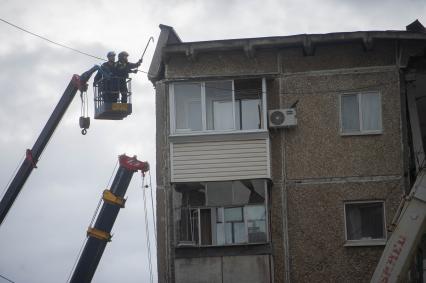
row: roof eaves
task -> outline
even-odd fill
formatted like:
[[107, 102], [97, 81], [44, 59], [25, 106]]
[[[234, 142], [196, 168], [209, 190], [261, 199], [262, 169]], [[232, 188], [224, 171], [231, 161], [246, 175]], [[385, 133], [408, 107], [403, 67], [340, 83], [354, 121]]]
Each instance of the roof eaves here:
[[426, 34], [420, 33], [401, 31], [359, 31], [355, 32], [330, 33], [324, 34], [303, 34], [288, 36], [239, 39], [192, 42], [184, 42], [175, 44], [171, 44], [163, 48], [163, 56], [167, 56], [178, 53], [183, 53], [187, 55], [195, 53], [218, 51], [238, 50], [250, 48], [279, 48], [299, 46], [306, 47], [310, 44], [312, 45], [323, 44], [355, 42], [360, 40], [367, 44], [375, 39], [417, 40], [426, 40]]
[[164, 66], [162, 56], [162, 49], [170, 44], [181, 44], [182, 41], [176, 32], [173, 27], [161, 24], [159, 26], [161, 31], [157, 43], [151, 63], [149, 68], [148, 75], [148, 79], [154, 82], [159, 80], [162, 75], [163, 70]]

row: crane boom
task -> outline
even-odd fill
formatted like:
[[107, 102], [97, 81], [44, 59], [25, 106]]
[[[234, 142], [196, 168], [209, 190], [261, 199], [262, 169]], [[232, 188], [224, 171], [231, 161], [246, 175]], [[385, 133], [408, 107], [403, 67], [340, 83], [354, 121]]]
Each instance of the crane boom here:
[[412, 191], [408, 197], [403, 209], [398, 223], [387, 243], [371, 280], [371, 283], [402, 282], [409, 269], [410, 260], [413, 256], [425, 230], [426, 226], [426, 169], [422, 169], [418, 175]]
[[124, 207], [125, 202], [124, 197], [134, 172], [141, 170], [142, 174], [149, 170], [149, 163], [139, 161], [134, 157], [130, 157], [123, 155], [118, 157], [120, 165], [112, 184], [110, 190], [105, 190], [103, 194], [103, 205], [96, 219], [94, 226], [89, 228], [87, 232], [87, 240], [74, 270], [70, 283], [89, 283], [92, 279], [105, 249], [107, 243], [111, 238], [111, 231], [119, 212], [120, 208]]
[[27, 148], [26, 157], [20, 166], [16, 174], [7, 189], [3, 197], [0, 202], [0, 225], [1, 225], [14, 202], [32, 171], [36, 166], [38, 160], [64, 114], [68, 108], [78, 90], [84, 91], [88, 88], [86, 83], [94, 72], [100, 68], [98, 66], [94, 66], [80, 76], [74, 74], [71, 80], [51, 115], [36, 141], [31, 150]]
[[404, 200], [404, 204], [400, 213], [397, 217], [396, 227], [389, 238], [370, 282], [374, 283], [403, 282], [408, 273], [410, 264], [424, 233], [426, 229], [426, 167], [424, 166], [425, 156], [422, 135], [415, 95], [407, 95], [407, 103], [412, 140], [412, 150], [414, 157], [416, 168], [416, 178], [408, 196]]

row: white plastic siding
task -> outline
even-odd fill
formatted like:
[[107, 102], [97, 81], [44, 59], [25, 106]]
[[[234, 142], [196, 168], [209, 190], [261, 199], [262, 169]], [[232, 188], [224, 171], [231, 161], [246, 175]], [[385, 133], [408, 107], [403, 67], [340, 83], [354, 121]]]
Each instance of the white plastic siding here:
[[229, 180], [264, 178], [270, 178], [269, 161], [269, 139], [258, 139], [252, 140], [202, 142], [180, 143], [171, 144], [171, 164], [172, 182], [218, 181]]

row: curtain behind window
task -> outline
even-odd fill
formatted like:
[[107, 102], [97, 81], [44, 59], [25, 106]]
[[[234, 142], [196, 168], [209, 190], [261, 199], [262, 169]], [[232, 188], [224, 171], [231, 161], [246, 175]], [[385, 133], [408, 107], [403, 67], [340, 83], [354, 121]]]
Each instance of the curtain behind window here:
[[350, 132], [359, 131], [360, 129], [359, 121], [359, 117], [358, 98], [356, 94], [352, 95], [342, 95], [341, 98], [341, 111], [342, 131], [343, 133]]
[[362, 221], [361, 212], [359, 208], [354, 205], [350, 204], [349, 204], [347, 205], [346, 206], [346, 217], [347, 235], [347, 239], [350, 240], [358, 240], [362, 238]]
[[380, 101], [380, 97], [378, 93], [363, 93], [361, 99], [362, 125], [362, 129], [368, 131], [376, 130], [380, 130], [381, 128]]

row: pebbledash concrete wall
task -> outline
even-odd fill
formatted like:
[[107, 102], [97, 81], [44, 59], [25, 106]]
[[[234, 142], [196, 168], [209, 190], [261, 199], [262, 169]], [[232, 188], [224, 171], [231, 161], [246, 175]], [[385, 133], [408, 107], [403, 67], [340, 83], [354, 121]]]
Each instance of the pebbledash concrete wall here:
[[[377, 40], [372, 49], [367, 51], [361, 42], [316, 46], [312, 55], [305, 56], [302, 48], [258, 49], [251, 59], [243, 51], [225, 51], [202, 53], [193, 58], [178, 54], [168, 57], [164, 68], [164, 80], [156, 81], [157, 141], [157, 198], [158, 260], [159, 282], [220, 282], [217, 272], [225, 273], [222, 278], [231, 278], [228, 282], [269, 282], [269, 279], [249, 278], [239, 281], [230, 266], [240, 266], [242, 271], [254, 270], [254, 265], [263, 270], [270, 264], [266, 272], [273, 282], [368, 282], [384, 246], [360, 247], [345, 246], [344, 202], [362, 200], [384, 200], [385, 204], [387, 225], [392, 220], [406, 183], [404, 176], [406, 169], [403, 162], [407, 149], [401, 129], [406, 126], [401, 111], [399, 72], [396, 59], [395, 41]], [[203, 257], [201, 249], [197, 257], [175, 258], [172, 194], [170, 180], [168, 84], [172, 80], [193, 79], [247, 77], [267, 77], [267, 93], [268, 109], [286, 108], [298, 100], [297, 108], [298, 126], [290, 129], [270, 129], [272, 177], [270, 191], [270, 214], [271, 250], [270, 255], [254, 255]], [[381, 95], [383, 134], [374, 135], [344, 136], [340, 134], [339, 95], [357, 91], [379, 91]]]
[[[403, 140], [401, 132], [402, 124], [400, 97], [399, 70], [396, 66], [394, 45], [389, 42], [378, 42], [371, 51], [364, 51], [361, 44], [348, 44], [332, 46], [318, 47], [314, 56], [306, 57], [296, 50], [292, 52], [283, 52], [281, 58], [283, 74], [280, 78], [280, 88], [281, 108], [298, 100], [298, 128], [284, 132], [282, 138], [285, 168], [285, 184], [287, 207], [287, 218], [290, 276], [291, 282], [369, 282], [384, 246], [360, 247], [345, 246], [344, 201], [381, 200], [385, 201], [386, 220], [389, 226], [404, 190]], [[358, 91], [379, 91], [381, 96], [383, 133], [378, 135], [345, 136], [340, 134], [340, 94], [357, 92]]]
[[183, 258], [175, 260], [175, 281], [185, 283], [213, 283], [254, 282], [270, 282], [270, 257], [266, 255], [250, 255], [246, 256], [232, 256], [210, 257]]
[[171, 193], [170, 164], [168, 136], [169, 132], [169, 116], [168, 107], [164, 107], [168, 104], [168, 98], [166, 84], [157, 81], [156, 86], [156, 173], [156, 181], [157, 185], [156, 196], [157, 234], [157, 258], [158, 282], [171, 282], [172, 274], [172, 251], [171, 247], [173, 236], [172, 232], [173, 228], [171, 201], [172, 196]]

